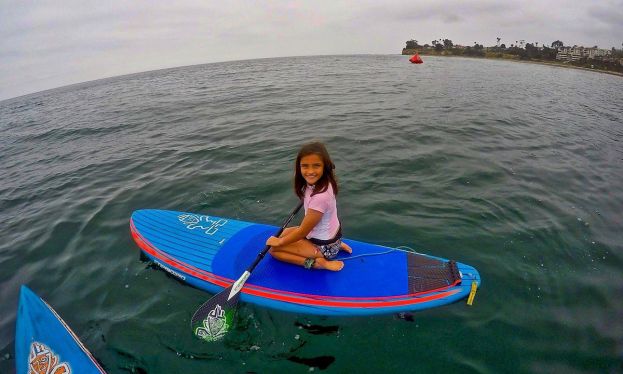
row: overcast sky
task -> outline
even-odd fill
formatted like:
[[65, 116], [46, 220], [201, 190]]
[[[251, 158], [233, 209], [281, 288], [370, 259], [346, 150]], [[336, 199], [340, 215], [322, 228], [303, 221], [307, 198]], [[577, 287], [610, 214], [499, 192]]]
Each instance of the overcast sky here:
[[569, 45], [598, 46], [602, 48], [620, 48], [623, 41], [623, 0], [549, 0], [449, 0], [442, 2], [435, 0], [358, 1], [320, 0], [298, 1], [252, 1], [236, 0], [214, 1], [170, 0], [163, 1], [117, 0], [92, 1], [88, 0], [0, 0], [0, 100], [47, 89], [101, 78], [156, 69], [222, 61], [271, 57], [328, 54], [399, 54], [408, 39], [416, 39], [422, 44], [441, 38], [448, 38], [456, 44], [472, 45], [476, 42], [488, 46], [496, 44], [496, 36], [508, 45], [518, 40], [548, 45], [558, 39]]

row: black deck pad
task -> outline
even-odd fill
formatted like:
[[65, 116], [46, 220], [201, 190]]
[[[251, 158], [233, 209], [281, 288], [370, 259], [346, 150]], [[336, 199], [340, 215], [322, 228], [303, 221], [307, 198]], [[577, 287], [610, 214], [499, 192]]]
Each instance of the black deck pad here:
[[452, 260], [448, 261], [444, 261], [413, 253], [408, 253], [407, 258], [409, 293], [416, 293], [429, 291], [454, 285], [460, 278], [456, 262]]

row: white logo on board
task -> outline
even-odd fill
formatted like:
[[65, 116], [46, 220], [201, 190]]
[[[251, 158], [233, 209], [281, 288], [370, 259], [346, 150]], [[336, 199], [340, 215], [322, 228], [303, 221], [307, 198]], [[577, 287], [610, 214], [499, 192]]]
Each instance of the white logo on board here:
[[212, 218], [208, 216], [199, 215], [193, 214], [183, 214], [178, 217], [181, 222], [190, 230], [197, 229], [204, 230], [206, 234], [211, 235], [217, 232], [219, 228], [227, 223], [227, 219], [216, 218]]

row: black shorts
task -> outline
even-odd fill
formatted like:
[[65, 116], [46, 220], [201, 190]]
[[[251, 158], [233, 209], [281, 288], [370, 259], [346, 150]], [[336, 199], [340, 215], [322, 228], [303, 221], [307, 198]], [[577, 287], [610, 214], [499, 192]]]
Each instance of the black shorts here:
[[323, 256], [327, 259], [331, 259], [335, 258], [338, 254], [341, 248], [341, 243], [342, 243], [341, 239], [339, 239], [333, 243], [321, 245], [314, 244]]

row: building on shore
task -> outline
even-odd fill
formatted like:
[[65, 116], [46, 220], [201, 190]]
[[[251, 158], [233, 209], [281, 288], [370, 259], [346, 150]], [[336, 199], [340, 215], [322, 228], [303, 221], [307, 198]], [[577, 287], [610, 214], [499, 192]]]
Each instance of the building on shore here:
[[578, 61], [583, 58], [592, 59], [602, 59], [610, 57], [612, 51], [605, 49], [600, 49], [597, 47], [586, 48], [582, 46], [578, 46], [568, 47], [562, 46], [564, 47], [559, 47], [556, 57], [557, 60], [566, 61]]

